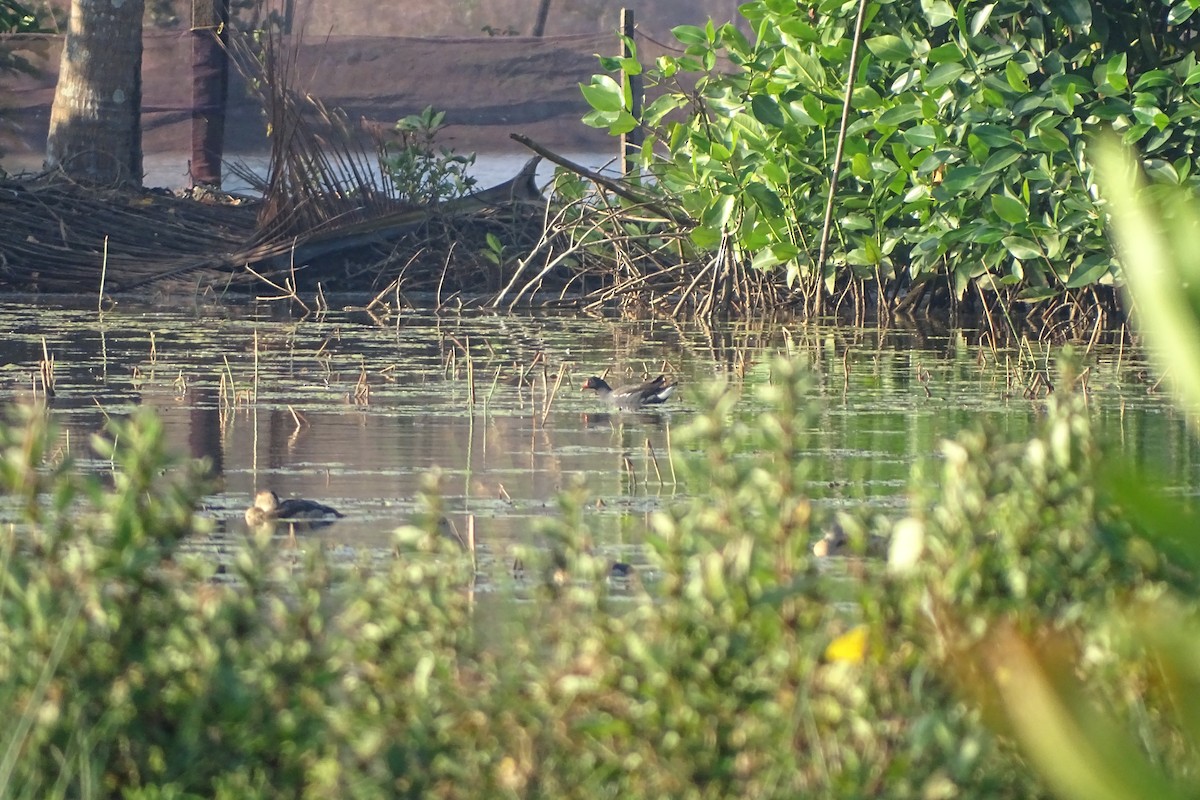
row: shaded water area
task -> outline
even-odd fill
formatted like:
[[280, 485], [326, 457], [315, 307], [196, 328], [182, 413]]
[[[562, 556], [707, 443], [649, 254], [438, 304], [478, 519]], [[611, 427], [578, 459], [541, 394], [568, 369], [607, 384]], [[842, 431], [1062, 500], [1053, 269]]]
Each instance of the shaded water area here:
[[[213, 520], [213, 535], [194, 547], [219, 554], [247, 533], [243, 513], [256, 489], [322, 500], [347, 515], [330, 528], [298, 533], [299, 545], [333, 548], [347, 558], [388, 557], [391, 531], [416, 517], [424, 475], [437, 469], [447, 517], [458, 536], [474, 530], [483, 573], [503, 574], [514, 546], [538, 546], [537, 520], [557, 513], [556, 494], [579, 481], [586, 486], [598, 535], [595, 549], [613, 559], [637, 563], [649, 513], [676, 499], [704, 493], [705, 487], [686, 484], [668, 455], [671, 443], [701, 405], [704, 385], [719, 378], [740, 394], [732, 422], [752, 424], [764, 409], [754, 390], [768, 380], [770, 358], [780, 352], [806, 357], [813, 365], [813, 393], [820, 410], [812, 428], [812, 478], [807, 490], [822, 513], [865, 507], [895, 516], [904, 508], [912, 463], [936, 455], [938, 440], [981, 422], [1010, 439], [1025, 438], [1045, 409], [1044, 390], [1029, 391], [1032, 361], [1053, 370], [1053, 349], [1032, 345], [1018, 370], [1017, 351], [980, 346], [975, 332], [860, 330], [784, 321], [708, 324], [656, 320], [622, 321], [554, 312], [521, 314], [405, 312], [378, 318], [349, 304], [319, 316], [298, 319], [281, 303], [139, 305], [126, 301], [101, 314], [86, 300], [0, 304], [3, 343], [0, 394], [8, 401], [33, 397], [44, 350], [53, 356], [56, 394], [51, 408], [66, 432], [63, 443], [87, 470], [106, 471], [85, 443], [110, 417], [149, 405], [163, 418], [172, 449], [211, 460], [216, 483], [201, 512]], [[1085, 358], [1089, 404], [1103, 438], [1141, 464], [1152, 465], [1179, 493], [1192, 494], [1200, 483], [1200, 456], [1181, 415], [1158, 390], [1144, 362], [1120, 345], [1099, 343]], [[664, 371], [680, 379], [680, 392], [652, 413], [608, 412], [580, 384], [607, 369], [612, 383]]]

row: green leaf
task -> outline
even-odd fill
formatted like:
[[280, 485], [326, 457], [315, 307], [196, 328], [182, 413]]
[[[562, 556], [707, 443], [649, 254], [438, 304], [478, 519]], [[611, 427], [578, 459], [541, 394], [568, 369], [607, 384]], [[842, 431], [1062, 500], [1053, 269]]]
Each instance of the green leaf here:
[[931, 63], [939, 64], [944, 63], [954, 63], [961, 62], [965, 57], [963, 52], [956, 43], [951, 42], [933, 48], [927, 55], [927, 60]]
[[720, 244], [723, 236], [722, 230], [704, 225], [695, 227], [690, 231], [689, 236], [693, 242], [699, 247], [706, 250], [711, 249]]
[[724, 194], [718, 196], [716, 201], [703, 214], [703, 222], [704, 226], [719, 230], [723, 230], [728, 223], [736, 206], [736, 198], [731, 194]]
[[618, 117], [620, 112], [600, 111], [591, 111], [582, 118], [582, 122], [589, 127], [607, 129]]
[[1020, 149], [1011, 147], [992, 152], [982, 167], [982, 173], [987, 174], [997, 172], [1005, 168], [1022, 157], [1023, 153]]
[[1020, 260], [1036, 260], [1042, 258], [1043, 254], [1041, 248], [1034, 242], [1026, 238], [1015, 236], [1008, 236], [1003, 239], [1002, 242], [1011, 255]]
[[598, 111], [618, 112], [624, 108], [624, 95], [621, 85], [609, 75], [593, 75], [590, 84], [586, 85], [580, 84], [581, 91], [591, 107]]
[[953, 168], [947, 172], [941, 184], [941, 188], [953, 194], [958, 194], [974, 186], [983, 172], [979, 167], [971, 165], [965, 165]]
[[1023, 69], [1013, 60], [1009, 60], [1005, 67], [1005, 76], [1009, 85], [1013, 90], [1024, 93], [1029, 92], [1031, 88], [1028, 77]]
[[852, 105], [854, 109], [863, 111], [875, 109], [882, 105], [883, 99], [873, 87], [869, 86], [857, 86], [852, 93]]
[[672, 35], [680, 42], [686, 45], [707, 45], [708, 39], [704, 29], [690, 25], [680, 25], [671, 30]]
[[1078, 288], [1096, 283], [1103, 277], [1107, 275], [1117, 267], [1113, 262], [1106, 258], [1096, 260], [1091, 263], [1084, 261], [1073, 271], [1065, 284], [1068, 289]]
[[878, 118], [878, 123], [881, 125], [896, 127], [906, 122], [923, 117], [923, 112], [921, 106], [915, 102], [910, 102], [895, 106], [882, 113]]
[[1067, 136], [1057, 129], [1050, 128], [1044, 130], [1037, 136], [1028, 142], [1028, 146], [1046, 151], [1051, 153], [1064, 151], [1070, 148], [1070, 141]]
[[1060, 292], [1056, 287], [1050, 286], [1035, 287], [1026, 287], [1018, 293], [1017, 299], [1022, 302], [1029, 302], [1033, 303], [1048, 299], [1059, 298]]
[[777, 194], [770, 187], [758, 182], [751, 182], [746, 187], [745, 191], [765, 213], [771, 216], [781, 216], [784, 211], [784, 205]]
[[931, 27], [936, 29], [955, 19], [955, 13], [953, 8], [949, 3], [944, 0], [921, 0], [921, 7], [926, 20]]
[[930, 89], [935, 89], [950, 83], [958, 79], [965, 71], [964, 67], [958, 63], [943, 63], [935, 67], [926, 77], [924, 83], [925, 88]]
[[1125, 53], [1119, 53], [1109, 60], [1105, 67], [1105, 74], [1106, 82], [1112, 87], [1118, 91], [1125, 91], [1129, 85], [1126, 73], [1127, 67], [1127, 57]]
[[751, 267], [758, 271], [765, 271], [781, 263], [787, 259], [781, 259], [773, 252], [771, 248], [763, 248], [756, 252], [751, 261]]
[[609, 131], [610, 135], [621, 135], [629, 132], [637, 128], [639, 123], [628, 111], [623, 110], [617, 113], [616, 117], [609, 125]]
[[912, 147], [923, 148], [934, 147], [937, 143], [937, 137], [935, 129], [929, 125], [920, 125], [903, 131], [903, 137]]
[[1024, 204], [1012, 197], [1001, 194], [992, 194], [991, 199], [991, 205], [996, 214], [1004, 221], [1014, 225], [1026, 222], [1028, 218], [1028, 211]]
[[1167, 19], [1168, 23], [1173, 26], [1177, 26], [1186, 22], [1196, 11], [1197, 7], [1188, 2], [1176, 2], [1171, 6]]
[[825, 73], [820, 61], [812, 55], [803, 52], [787, 53], [786, 58], [793, 71], [797, 83], [800, 87], [812, 90], [819, 90], [825, 82]]
[[1071, 28], [1078, 32], [1086, 32], [1090, 29], [1092, 22], [1092, 12], [1090, 0], [1059, 0], [1058, 7], [1061, 14]]
[[758, 94], [751, 100], [751, 111], [755, 119], [766, 125], [779, 128], [786, 126], [786, 119], [775, 99], [769, 95]]
[[996, 3], [990, 3], [983, 6], [973, 14], [971, 22], [970, 31], [972, 36], [978, 36], [987, 25]]
[[850, 164], [852, 174], [861, 181], [867, 182], [871, 179], [873, 172], [869, 158], [866, 153], [859, 153], [854, 155], [851, 159]]
[[900, 62], [910, 60], [913, 56], [912, 49], [898, 36], [888, 34], [865, 40], [865, 44], [870, 52], [880, 60], [886, 62]]
[[656, 98], [643, 110], [643, 117], [648, 125], [658, 125], [667, 114], [686, 105], [686, 98], [674, 93], [667, 93]]

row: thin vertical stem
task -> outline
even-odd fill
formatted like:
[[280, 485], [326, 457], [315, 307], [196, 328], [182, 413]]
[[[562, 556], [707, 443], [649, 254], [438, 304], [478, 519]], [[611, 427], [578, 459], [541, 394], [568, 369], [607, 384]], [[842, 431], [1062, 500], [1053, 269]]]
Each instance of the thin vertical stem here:
[[867, 0], [860, 0], [853, 38], [841, 119], [823, 224], [818, 264], [815, 278], [817, 283], [812, 312], [819, 313], [821, 306], [822, 286], [827, 258], [834, 202], [843, 153], [850, 110], [858, 63], [858, 54], [867, 3]]

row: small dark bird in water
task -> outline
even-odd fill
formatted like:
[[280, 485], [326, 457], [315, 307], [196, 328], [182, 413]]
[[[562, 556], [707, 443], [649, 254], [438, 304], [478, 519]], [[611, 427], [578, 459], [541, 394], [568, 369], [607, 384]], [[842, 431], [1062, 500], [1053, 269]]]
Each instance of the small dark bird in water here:
[[334, 508], [315, 501], [299, 498], [289, 498], [281, 500], [275, 492], [270, 490], [263, 490], [256, 494], [254, 504], [244, 512], [246, 521], [250, 526], [257, 526], [274, 520], [316, 522], [328, 522], [344, 516]]
[[622, 580], [627, 580], [631, 578], [634, 572], [633, 565], [623, 562], [615, 562], [610, 565], [609, 574], [609, 579]]
[[600, 399], [611, 405], [622, 408], [639, 408], [663, 403], [672, 396], [677, 386], [677, 382], [670, 382], [662, 374], [652, 380], [641, 384], [622, 386], [614, 389], [602, 378], [595, 376], [589, 377], [582, 386], [583, 390], [595, 390]]

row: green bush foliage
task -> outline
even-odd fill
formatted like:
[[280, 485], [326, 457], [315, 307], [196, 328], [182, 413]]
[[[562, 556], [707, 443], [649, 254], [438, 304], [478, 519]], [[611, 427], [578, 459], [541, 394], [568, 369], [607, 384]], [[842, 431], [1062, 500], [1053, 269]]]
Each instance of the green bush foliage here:
[[467, 173], [475, 163], [475, 154], [459, 154], [447, 147], [435, 145], [444, 124], [445, 112], [426, 107], [422, 112], [405, 117], [397, 122], [393, 129], [398, 141], [393, 145], [383, 144], [380, 156], [381, 169], [396, 191], [398, 199], [417, 205], [430, 205], [465, 196], [471, 192], [477, 181]]
[[[1097, 196], [1089, 143], [1094, 133], [1110, 128], [1144, 153], [1144, 168], [1156, 181], [1194, 187], [1200, 68], [1190, 41], [1197, 34], [1193, 3], [1063, 2], [869, 3], [838, 189], [831, 259], [817, 275], [819, 244], [848, 74], [857, 2], [815, 4], [754, 0], [739, 7], [754, 32], [748, 39], [735, 25], [678, 26], [673, 32], [686, 54], [662, 57], [646, 69], [635, 57], [602, 59], [607, 69], [645, 75], [656, 96], [643, 113], [642, 168], [697, 221], [691, 239], [702, 251], [728, 244], [760, 270], [785, 270], [787, 283], [813, 300], [849, 280], [878, 281], [884, 289], [945, 278], [959, 299], [970, 286], [1010, 302], [1062, 298], [1072, 290], [1117, 284], [1122, 279]], [[600, 74], [583, 91], [594, 110], [584, 121], [616, 134], [633, 129], [630, 86]]]

